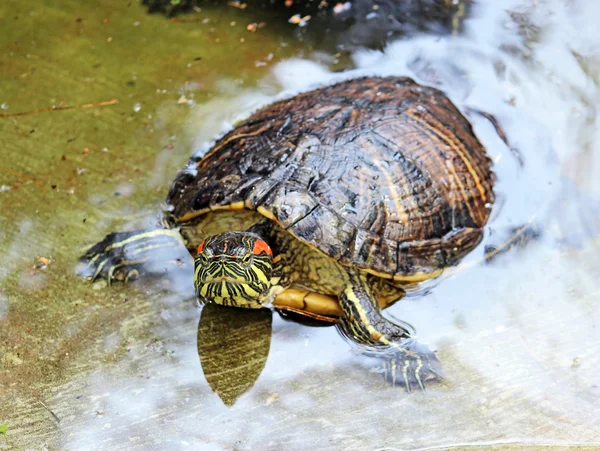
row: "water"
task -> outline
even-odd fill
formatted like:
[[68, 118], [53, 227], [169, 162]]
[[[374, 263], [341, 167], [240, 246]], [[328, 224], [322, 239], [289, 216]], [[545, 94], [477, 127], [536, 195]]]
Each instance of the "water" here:
[[[600, 139], [596, 107], [600, 100], [600, 43], [594, 29], [600, 6], [585, 1], [511, 1], [475, 3], [460, 36], [419, 36], [390, 43], [384, 51], [357, 51], [352, 54], [353, 70], [333, 73], [321, 57], [301, 49], [303, 57], [279, 44], [300, 45], [284, 30], [266, 31], [250, 49], [243, 75], [226, 67], [181, 73], [168, 67], [176, 57], [159, 59], [163, 72], [149, 75], [136, 63], [136, 79], [147, 77], [145, 89], [119, 104], [133, 119], [129, 128], [112, 140], [93, 130], [119, 121], [101, 110], [79, 117], [93, 123], [67, 161], [78, 159], [68, 171], [57, 166], [62, 150], [39, 143], [61, 182], [50, 209], [33, 184], [18, 184], [3, 172], [0, 185], [12, 188], [0, 191], [3, 263], [0, 297], [0, 389], [6, 391], [0, 409], [0, 422], [9, 424], [9, 435], [0, 436], [0, 443], [70, 448], [331, 449], [426, 449], [478, 444], [509, 450], [511, 445], [600, 445], [600, 331], [600, 258], [600, 185], [594, 175], [600, 168]], [[462, 109], [477, 109], [496, 116], [523, 162], [503, 143], [486, 117], [471, 112], [469, 117], [495, 164], [497, 202], [483, 243], [460, 266], [386, 311], [416, 326], [419, 339], [438, 351], [449, 381], [412, 395], [386, 384], [368, 359], [355, 355], [333, 328], [308, 328], [273, 316], [271, 337], [261, 327], [272, 319], [256, 318], [250, 367], [214, 377], [238, 379], [246, 393], [223, 400], [209, 387], [198, 358], [199, 312], [185, 283], [150, 282], [134, 287], [108, 288], [81, 283], [73, 275], [74, 261], [81, 250], [113, 229], [151, 224], [173, 176], [192, 152], [205, 152], [213, 138], [262, 104], [333, 81], [369, 74], [406, 75], [443, 90]], [[480, 263], [484, 245], [502, 243], [511, 228], [530, 222], [541, 225], [542, 237], [487, 264]], [[59, 112], [8, 123], [3, 130], [13, 151], [31, 128], [49, 127]], [[139, 17], [164, 33], [199, 33], [165, 26], [163, 18], [127, 12], [122, 22], [130, 25]], [[199, 52], [156, 43], [153, 52], [188, 52], [188, 61]], [[232, 21], [231, 13], [210, 12], [220, 31]], [[61, 123], [60, 143], [83, 133]], [[6, 91], [0, 99], [12, 112], [20, 100]], [[47, 269], [32, 269], [40, 255], [54, 259]], [[24, 174], [13, 152], [4, 168]], [[81, 183], [74, 174], [83, 166], [90, 170]], [[118, 162], [101, 160], [104, 145]], [[164, 83], [169, 101], [153, 88]], [[32, 163], [40, 180], [49, 174]], [[195, 93], [193, 105], [177, 103]], [[79, 152], [92, 143], [92, 158]], [[223, 41], [242, 35], [221, 34]], [[60, 419], [58, 423], [40, 401]], [[23, 110], [34, 106], [22, 101]]]

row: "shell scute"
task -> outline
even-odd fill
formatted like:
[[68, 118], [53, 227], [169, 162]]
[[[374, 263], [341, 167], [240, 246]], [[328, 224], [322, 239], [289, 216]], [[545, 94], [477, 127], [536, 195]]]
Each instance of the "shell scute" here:
[[349, 257], [348, 259], [349, 250], [353, 248], [357, 229], [350, 223], [341, 216], [322, 205], [319, 205], [301, 220], [295, 224], [293, 233], [299, 238], [306, 242], [313, 244], [330, 257], [345, 264], [351, 264]]
[[283, 227], [287, 229], [297, 224], [319, 206], [319, 202], [310, 194], [305, 190], [296, 190], [285, 185], [281, 185], [275, 196], [267, 202], [264, 203], [265, 208], [269, 208]]
[[387, 274], [391, 277], [397, 273], [398, 259], [397, 251], [398, 241], [387, 239], [379, 234], [363, 229], [359, 229], [356, 235], [353, 252], [347, 263], [352, 264], [365, 269], [371, 269], [380, 273]]

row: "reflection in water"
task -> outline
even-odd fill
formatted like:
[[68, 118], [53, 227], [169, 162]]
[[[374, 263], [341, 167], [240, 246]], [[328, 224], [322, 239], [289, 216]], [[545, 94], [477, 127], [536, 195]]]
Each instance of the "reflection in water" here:
[[264, 309], [259, 310], [227, 308], [212, 304], [208, 304], [203, 307], [198, 327], [198, 352], [204, 375], [211, 388], [216, 392], [226, 405], [231, 405], [245, 392], [253, 385], [264, 367], [270, 349], [272, 315], [271, 311]]
[[[600, 186], [593, 174], [599, 170], [600, 141], [596, 107], [599, 103], [600, 46], [595, 29], [600, 3], [510, 0], [475, 5], [463, 37], [442, 38], [426, 36], [390, 44], [385, 52], [356, 52], [356, 71], [335, 75], [310, 60], [288, 61], [276, 67], [257, 92], [236, 92], [195, 108], [190, 126], [203, 146], [241, 115], [277, 97], [343, 78], [367, 74], [403, 74], [444, 90], [456, 103], [493, 114], [505, 128], [509, 141], [523, 154], [522, 168], [485, 118], [471, 116], [476, 132], [494, 160], [499, 198], [483, 244], [454, 272], [446, 274], [426, 296], [414, 294], [386, 311], [417, 326], [420, 340], [436, 346], [444, 363], [449, 383], [412, 396], [386, 384], [379, 376], [365, 377], [365, 362], [350, 353], [333, 328], [308, 328], [273, 317], [273, 335], [268, 359], [259, 380], [229, 408], [218, 400], [202, 378], [196, 355], [195, 314], [192, 305], [173, 301], [164, 306], [169, 315], [153, 331], [168, 342], [173, 355], [139, 350], [80, 382], [89, 397], [88, 409], [77, 418], [63, 420], [66, 446], [80, 449], [92, 444], [105, 447], [131, 441], [157, 447], [204, 446], [208, 449], [289, 449], [337, 447], [347, 449], [388, 446], [410, 448], [493, 441], [547, 444], [600, 444], [600, 351], [600, 285], [598, 222]], [[506, 254], [487, 265], [470, 265], [482, 256], [483, 245], [498, 243], [497, 237], [533, 218], [543, 227], [543, 235], [520, 251]]]

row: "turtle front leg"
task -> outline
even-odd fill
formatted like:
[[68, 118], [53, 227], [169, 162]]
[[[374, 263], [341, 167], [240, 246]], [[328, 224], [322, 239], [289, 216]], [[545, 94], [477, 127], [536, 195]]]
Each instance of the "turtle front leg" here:
[[115, 280], [127, 282], [131, 279], [148, 273], [166, 272], [169, 268], [175, 266], [180, 267], [192, 262], [188, 252], [178, 231], [166, 229], [158, 229], [154, 230], [139, 230], [128, 232], [118, 232], [107, 235], [104, 239], [93, 246], [80, 258], [80, 264], [78, 271], [81, 276], [89, 278], [93, 281], [100, 278], [106, 279], [108, 284]]
[[339, 295], [340, 305], [345, 317], [338, 327], [341, 332], [351, 340], [367, 346], [364, 355], [380, 358], [383, 362], [385, 378], [393, 384], [404, 384], [409, 392], [412, 386], [418, 386], [424, 391], [426, 382], [441, 379], [441, 364], [433, 352], [423, 345], [410, 338], [410, 333], [403, 327], [382, 316], [377, 300], [374, 298], [365, 276], [357, 273], [350, 273], [350, 282]]

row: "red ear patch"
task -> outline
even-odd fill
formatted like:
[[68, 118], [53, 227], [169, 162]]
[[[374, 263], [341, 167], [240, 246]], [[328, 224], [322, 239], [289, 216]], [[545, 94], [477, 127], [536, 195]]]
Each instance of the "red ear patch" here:
[[200, 244], [198, 248], [197, 252], [199, 255], [202, 251], [205, 243], [205, 240], [203, 240]]
[[272, 251], [268, 244], [264, 241], [260, 239], [257, 239], [252, 250], [253, 255], [258, 255], [263, 252], [267, 253], [268, 255], [273, 256]]

